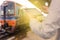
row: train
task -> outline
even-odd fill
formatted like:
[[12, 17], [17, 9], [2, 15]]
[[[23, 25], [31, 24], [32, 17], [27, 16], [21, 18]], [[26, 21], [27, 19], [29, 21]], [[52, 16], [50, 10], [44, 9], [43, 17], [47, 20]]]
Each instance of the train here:
[[19, 14], [20, 16], [20, 9], [21, 5], [17, 3], [10, 1], [5, 1], [1, 4], [0, 9], [0, 34], [2, 35], [3, 34], [7, 34], [5, 33], [9, 34], [14, 33], [16, 29], [16, 19], [17, 21]]

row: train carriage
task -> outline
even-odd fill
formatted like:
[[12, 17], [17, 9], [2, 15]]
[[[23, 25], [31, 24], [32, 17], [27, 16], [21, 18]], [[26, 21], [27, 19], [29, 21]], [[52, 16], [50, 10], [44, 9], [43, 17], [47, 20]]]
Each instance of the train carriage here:
[[0, 31], [4, 33], [14, 33], [14, 32], [16, 28], [16, 20], [18, 19], [16, 19], [20, 14], [20, 6], [22, 6], [17, 3], [10, 1], [4, 1], [1, 6], [0, 11]]

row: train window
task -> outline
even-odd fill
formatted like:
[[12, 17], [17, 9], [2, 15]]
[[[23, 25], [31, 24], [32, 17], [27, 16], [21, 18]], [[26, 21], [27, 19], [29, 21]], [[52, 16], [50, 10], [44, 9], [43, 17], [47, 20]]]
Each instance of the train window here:
[[0, 16], [4, 15], [3, 14], [3, 11], [0, 11]]
[[1, 5], [0, 7], [0, 16], [4, 15], [3, 14], [3, 10]]
[[19, 6], [16, 6], [16, 16], [19, 15]]
[[6, 15], [10, 14], [14, 14], [14, 3], [12, 2], [8, 2], [8, 4], [6, 8]]

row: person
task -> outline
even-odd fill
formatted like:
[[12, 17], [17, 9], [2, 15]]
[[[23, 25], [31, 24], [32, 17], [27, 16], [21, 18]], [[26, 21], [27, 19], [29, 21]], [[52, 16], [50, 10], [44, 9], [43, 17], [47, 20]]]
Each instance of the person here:
[[[54, 34], [52, 35], [52, 33], [54, 33], [55, 31], [57, 32], [57, 31], [59, 31], [58, 29], [60, 29], [60, 8], [59, 7], [60, 7], [60, 0], [51, 0], [51, 3], [49, 9], [48, 9], [48, 16], [45, 18], [45, 20], [42, 22], [42, 27], [44, 28], [42, 30], [44, 30], [42, 31], [42, 35], [45, 35], [46, 38], [48, 38], [48, 37], [51, 38]], [[58, 40], [60, 40], [59, 37]], [[49, 34], [48, 36], [47, 34]], [[59, 35], [59, 33], [58, 34]], [[50, 35], [50, 37], [49, 36]], [[43, 31], [44, 31], [44, 32]], [[54, 32], [53, 31], [54, 31]], [[44, 34], [43, 34], [44, 33]], [[52, 35], [52, 36], [51, 36]]]
[[32, 31], [41, 37], [45, 39], [49, 39], [55, 35], [58, 30], [58, 33], [57, 38], [57, 39], [55, 40], [60, 40], [60, 36], [59, 37], [58, 35], [60, 35], [59, 33], [59, 30], [57, 29], [60, 29], [60, 0], [51, 0], [51, 3], [49, 8], [48, 9], [48, 15], [42, 23], [40, 23], [36, 20], [34, 19], [30, 20], [30, 27]]

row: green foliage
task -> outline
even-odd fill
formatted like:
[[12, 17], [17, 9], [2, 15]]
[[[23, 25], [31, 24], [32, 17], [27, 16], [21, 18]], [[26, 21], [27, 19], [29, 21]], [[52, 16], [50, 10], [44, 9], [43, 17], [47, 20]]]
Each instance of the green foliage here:
[[27, 24], [23, 24], [21, 25], [17, 25], [16, 28], [16, 36], [17, 40], [21, 40], [23, 38], [27, 36], [27, 32], [29, 31], [29, 25]]
[[27, 24], [23, 24], [21, 25], [17, 25], [17, 30], [19, 30], [21, 32], [27, 32], [29, 28], [29, 25]]

